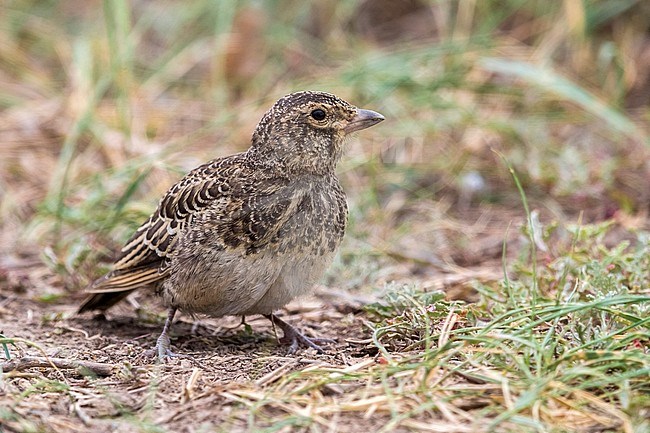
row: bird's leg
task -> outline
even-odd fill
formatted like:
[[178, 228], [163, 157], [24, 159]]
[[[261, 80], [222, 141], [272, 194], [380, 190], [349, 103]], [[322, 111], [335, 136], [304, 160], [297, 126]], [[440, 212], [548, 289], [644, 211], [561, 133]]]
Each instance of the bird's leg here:
[[241, 321], [240, 325], [243, 325], [244, 329], [244, 332], [248, 335], [252, 335], [253, 331], [251, 326], [246, 322], [246, 316], [244, 315], [241, 316]]
[[281, 343], [290, 343], [288, 353], [295, 353], [300, 344], [316, 349], [319, 353], [323, 353], [323, 349], [316, 343], [331, 343], [335, 342], [334, 340], [325, 338], [311, 338], [304, 335], [294, 327], [273, 314], [263, 315], [271, 321], [274, 326], [277, 325], [282, 330], [284, 335], [280, 340]]
[[168, 334], [172, 324], [177, 309], [171, 306], [168, 312], [168, 316], [165, 323], [162, 331], [160, 335], [157, 340], [155, 348], [155, 352], [157, 352], [159, 362], [164, 362], [166, 358], [181, 357], [186, 357], [186, 355], [177, 354], [171, 351], [171, 343], [170, 338]]

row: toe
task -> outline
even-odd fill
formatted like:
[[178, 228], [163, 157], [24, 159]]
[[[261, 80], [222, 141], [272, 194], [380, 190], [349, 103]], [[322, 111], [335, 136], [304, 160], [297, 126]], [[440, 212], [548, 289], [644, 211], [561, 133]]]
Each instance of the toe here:
[[288, 352], [291, 354], [295, 353], [300, 345], [315, 349], [318, 353], [322, 353], [325, 351], [316, 343], [332, 343], [336, 341], [325, 338], [313, 338], [307, 337], [287, 322], [285, 322], [274, 315], [268, 315], [267, 317], [275, 324], [279, 326], [285, 335], [280, 340], [281, 343], [291, 343]]

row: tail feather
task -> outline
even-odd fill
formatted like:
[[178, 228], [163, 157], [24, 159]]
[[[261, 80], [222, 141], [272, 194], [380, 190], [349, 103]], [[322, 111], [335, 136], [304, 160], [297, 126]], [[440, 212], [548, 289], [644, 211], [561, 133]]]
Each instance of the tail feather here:
[[79, 314], [90, 311], [97, 310], [104, 311], [111, 307], [123, 299], [136, 289], [126, 290], [119, 292], [98, 293], [94, 293], [88, 296], [83, 302], [78, 309], [77, 312]]
[[157, 267], [146, 267], [124, 270], [117, 270], [109, 273], [93, 282], [85, 291], [90, 294], [82, 303], [77, 312], [82, 313], [87, 311], [98, 310], [103, 311], [111, 307], [122, 300], [132, 292], [140, 287], [154, 285], [159, 283], [169, 274]]

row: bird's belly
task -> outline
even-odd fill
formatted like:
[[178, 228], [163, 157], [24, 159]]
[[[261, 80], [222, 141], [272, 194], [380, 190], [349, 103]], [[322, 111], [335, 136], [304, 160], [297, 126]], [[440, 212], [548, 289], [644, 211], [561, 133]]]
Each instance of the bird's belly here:
[[283, 254], [276, 251], [266, 251], [251, 255], [244, 255], [220, 251], [213, 257], [205, 253], [175, 264], [169, 279], [163, 284], [162, 297], [166, 304], [190, 313], [198, 313], [216, 317], [227, 315], [258, 314], [267, 314], [284, 305], [294, 298], [307, 292], [320, 277], [333, 258], [333, 253], [317, 255], [310, 253], [301, 254], [294, 251], [290, 254]]
[[321, 278], [324, 272], [331, 262], [335, 253], [333, 252], [320, 255], [313, 255], [295, 256], [284, 261], [282, 269], [273, 283], [259, 300], [249, 308], [241, 313], [246, 315], [251, 314], [269, 314], [285, 305], [293, 299], [308, 293], [316, 282]]

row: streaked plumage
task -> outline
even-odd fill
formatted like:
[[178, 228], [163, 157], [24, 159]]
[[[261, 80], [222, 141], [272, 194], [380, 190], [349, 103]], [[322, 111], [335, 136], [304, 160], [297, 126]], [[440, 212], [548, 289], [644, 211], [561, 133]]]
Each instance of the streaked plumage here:
[[341, 157], [343, 141], [349, 133], [378, 123], [384, 117], [369, 110], [361, 110], [330, 94], [319, 92], [299, 92], [282, 97], [262, 118], [253, 135], [251, 147], [245, 152], [213, 160], [196, 168], [168, 190], [150, 218], [138, 229], [124, 247], [111, 272], [94, 282], [88, 290], [91, 294], [78, 311], [106, 310], [138, 287], [149, 286], [157, 289], [170, 309], [170, 315], [158, 343], [160, 358], [170, 354], [167, 332], [176, 309], [213, 316], [263, 314], [281, 327], [295, 350], [298, 342], [314, 347], [319, 346], [271, 313], [295, 297], [309, 290], [330, 263], [344, 234], [347, 214], [345, 195], [335, 174], [336, 165]]

